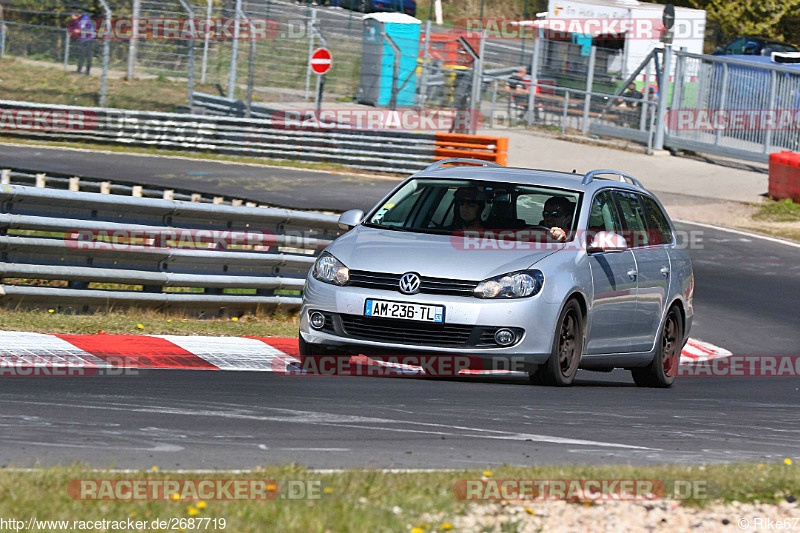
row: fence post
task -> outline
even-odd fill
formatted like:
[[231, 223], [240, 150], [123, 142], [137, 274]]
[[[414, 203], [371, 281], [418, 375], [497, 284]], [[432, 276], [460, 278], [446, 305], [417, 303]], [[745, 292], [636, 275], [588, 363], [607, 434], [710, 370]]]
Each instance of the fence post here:
[[596, 47], [592, 44], [590, 51], [586, 88], [582, 129], [582, 133], [585, 135], [589, 133], [589, 121], [591, 101], [591, 94], [593, 86], [593, 81], [596, 58]]
[[[99, 100], [99, 107], [104, 107], [106, 99], [109, 56], [110, 51], [109, 49], [110, 43], [108, 38], [103, 39], [103, 60], [102, 67], [101, 84]], [[106, 1], [107, 0], [98, 0], [104, 8], [105, 14], [105, 23], [110, 27], [111, 23], [112, 13], [110, 8]]]
[[[194, 39], [190, 38], [187, 44], [188, 48], [187, 55], [187, 80], [188, 102], [188, 106], [191, 114], [194, 103]], [[196, 34], [194, 26], [194, 11], [185, 0], [179, 0], [180, 4], [186, 12], [191, 21], [192, 35]]]
[[[720, 113], [726, 109], [727, 101], [727, 90], [729, 74], [728, 64], [723, 62], [722, 67], [723, 65], [722, 85], [718, 109]], [[718, 127], [715, 132], [715, 145], [719, 145], [721, 138], [721, 131]], [[713, 69], [712, 71], [712, 85], [713, 83]]]
[[63, 66], [64, 70], [68, 69], [69, 58], [70, 48], [70, 41], [69, 30], [65, 30], [65, 44], [64, 55]]
[[425, 38], [424, 36], [425, 49], [423, 55], [423, 60], [421, 77], [420, 82], [420, 102], [419, 100], [420, 109], [424, 109], [427, 98], [427, 89], [429, 73], [430, 50], [431, 46], [430, 40], [431, 34], [431, 21], [427, 20], [425, 24]]
[[670, 73], [672, 50], [671, 44], [665, 44], [664, 49], [663, 61], [659, 92], [659, 98], [657, 104], [657, 114], [655, 127], [654, 150], [663, 150], [665, 125], [664, 122], [668, 100], [668, 95], [670, 83]]
[[[310, 58], [314, 50], [314, 42], [315, 34], [312, 28], [313, 28], [316, 22], [317, 13], [315, 9], [311, 11], [311, 17], [307, 24], [306, 30], [309, 35], [308, 52], [307, 56]], [[306, 77], [305, 84], [305, 100], [309, 100], [310, 81], [312, 72], [311, 68], [310, 61], [307, 61]]]
[[533, 123], [535, 101], [535, 97], [538, 81], [538, 73], [542, 42], [541, 35], [534, 35], [534, 46], [531, 61], [531, 84], [529, 88], [527, 116], [527, 125], [531, 126]]
[[127, 68], [127, 72], [126, 79], [130, 81], [134, 79], [135, 73], [136, 58], [138, 42], [138, 22], [140, 15], [141, 0], [133, 0], [132, 11], [132, 22], [131, 37], [129, 40], [129, 44]]
[[497, 90], [498, 80], [494, 79], [492, 82], [492, 103], [489, 122], [489, 128], [494, 128], [494, 121], [496, 110], [496, 106]]
[[563, 111], [561, 129], [561, 135], [565, 137], [566, 129], [566, 124], [568, 116], [568, 111], [570, 95], [568, 88], [565, 92], [565, 97]]
[[[203, 54], [201, 72], [201, 83], [205, 83], [206, 77], [208, 52], [209, 44], [210, 32], [206, 30], [204, 38]], [[212, 12], [212, 0], [207, 0], [206, 17], [206, 27], [210, 27], [210, 20]]]
[[5, 53], [6, 28], [7, 29], [4, 17], [4, 12], [3, 7], [0, 3], [0, 59], [4, 57]]
[[254, 83], [255, 66], [256, 56], [256, 41], [251, 26], [250, 31], [250, 46], [249, 53], [248, 76], [246, 98], [246, 110], [245, 115], [247, 118], [251, 118], [252, 112], [252, 106]]
[[478, 57], [473, 62], [473, 74], [471, 96], [471, 105], [473, 116], [470, 117], [470, 133], [475, 134], [477, 121], [477, 116], [480, 112], [480, 105], [482, 90], [482, 81], [483, 61], [485, 46], [485, 32], [481, 30], [478, 53]]
[[236, 0], [234, 30], [234, 39], [232, 45], [232, 51], [230, 68], [228, 86], [227, 96], [230, 100], [235, 98], [235, 91], [236, 75], [238, 52], [238, 43], [240, 31], [240, 25], [239, 16], [242, 10], [241, 5], [243, 0]]
[[[774, 111], [776, 103], [777, 74], [775, 70], [770, 70], [770, 84], [768, 104], [768, 111]], [[773, 130], [770, 123], [766, 121], [766, 128], [764, 146], [764, 153], [770, 153], [772, 141], [772, 136]]]

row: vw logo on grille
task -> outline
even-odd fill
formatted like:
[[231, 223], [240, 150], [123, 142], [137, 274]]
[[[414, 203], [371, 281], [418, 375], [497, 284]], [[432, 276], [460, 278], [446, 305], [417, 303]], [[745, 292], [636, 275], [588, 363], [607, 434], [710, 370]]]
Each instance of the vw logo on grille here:
[[418, 292], [420, 287], [420, 278], [418, 274], [408, 272], [410, 273], [406, 273], [400, 278], [399, 285], [400, 292], [407, 294], [414, 294]]

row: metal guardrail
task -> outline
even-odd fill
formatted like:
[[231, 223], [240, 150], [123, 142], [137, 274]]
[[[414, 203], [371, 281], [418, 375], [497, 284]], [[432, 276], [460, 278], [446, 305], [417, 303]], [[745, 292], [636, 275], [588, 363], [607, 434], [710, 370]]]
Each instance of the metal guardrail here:
[[[340, 233], [336, 216], [272, 208], [258, 208], [70, 191], [4, 184], [0, 188], [0, 279], [0, 303], [4, 306], [46, 306], [83, 311], [103, 306], [130, 305], [207, 309], [230, 313], [267, 306], [297, 307], [300, 303], [299, 291], [317, 253]], [[62, 280], [68, 287], [29, 285], [19, 280]], [[95, 284], [116, 285], [97, 288]], [[279, 294], [290, 290], [296, 294]]]
[[435, 133], [385, 132], [350, 130], [290, 130], [277, 128], [267, 119], [259, 119], [150, 112], [105, 108], [90, 108], [0, 100], [0, 107], [9, 110], [72, 114], [77, 118], [73, 123], [81, 126], [52, 128], [42, 127], [3, 128], [3, 134], [27, 138], [96, 142], [177, 150], [195, 150], [219, 153], [303, 161], [336, 163], [361, 169], [409, 174], [425, 168], [434, 158], [436, 139]]

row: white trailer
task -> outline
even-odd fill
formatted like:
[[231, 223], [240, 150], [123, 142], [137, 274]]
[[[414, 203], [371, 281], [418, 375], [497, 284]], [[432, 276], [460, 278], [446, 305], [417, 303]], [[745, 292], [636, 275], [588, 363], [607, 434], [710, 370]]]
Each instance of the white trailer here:
[[[665, 5], [645, 3], [634, 0], [549, 0], [546, 18], [535, 21], [533, 26], [552, 31], [576, 34], [619, 46], [620, 54], [619, 62], [615, 62], [620, 68], [621, 77], [625, 78], [635, 70], [654, 48], [664, 47], [660, 40], [663, 27], [660, 22]], [[676, 50], [685, 47], [688, 52], [702, 54], [703, 50], [706, 24], [706, 11], [681, 7], [675, 7], [675, 22], [673, 30], [673, 45]]]

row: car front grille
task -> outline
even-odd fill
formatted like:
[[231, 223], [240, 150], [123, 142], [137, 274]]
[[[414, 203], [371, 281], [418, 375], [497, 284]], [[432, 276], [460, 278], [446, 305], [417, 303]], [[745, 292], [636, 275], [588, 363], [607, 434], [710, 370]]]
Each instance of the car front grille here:
[[[457, 280], [420, 276], [420, 286], [419, 293], [467, 296], [474, 296], [473, 292], [478, 283], [477, 281]], [[348, 285], [353, 286], [395, 291], [399, 292], [399, 281], [403, 274], [380, 273], [355, 270], [350, 270], [350, 278]]]
[[[494, 334], [501, 327], [418, 322], [368, 317], [342, 314], [338, 315], [342, 335], [357, 340], [436, 347], [491, 348], [497, 348], [498, 344], [494, 340]], [[514, 331], [517, 337], [517, 343], [522, 338], [523, 330], [516, 328], [508, 328]]]

